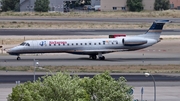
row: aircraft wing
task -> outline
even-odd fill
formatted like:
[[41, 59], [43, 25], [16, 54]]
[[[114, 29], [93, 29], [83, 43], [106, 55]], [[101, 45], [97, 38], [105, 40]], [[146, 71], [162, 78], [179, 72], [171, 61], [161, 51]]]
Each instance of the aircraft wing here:
[[103, 54], [108, 53], [115, 52], [126, 51], [123, 49], [96, 49], [94, 50], [79, 50], [67, 51], [70, 53], [76, 53], [74, 54], [78, 53], [87, 54], [87, 55], [92, 54], [98, 54], [99, 52]]

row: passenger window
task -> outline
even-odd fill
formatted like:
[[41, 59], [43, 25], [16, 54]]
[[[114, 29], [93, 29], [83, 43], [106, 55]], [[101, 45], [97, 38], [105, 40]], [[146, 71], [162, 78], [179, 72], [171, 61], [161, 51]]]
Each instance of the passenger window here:
[[101, 43], [98, 44], [101, 45]]
[[84, 45], [82, 43], [79, 45]]
[[84, 44], [87, 45], [87, 43]]
[[73, 46], [73, 43], [72, 44]]
[[65, 46], [65, 44], [62, 45]]
[[70, 45], [68, 44], [67, 44], [68, 46]]
[[61, 45], [59, 44], [58, 44], [59, 46]]
[[91, 43], [88, 44], [91, 45]]
[[96, 43], [93, 44], [96, 45]]
[[78, 43], [75, 44], [78, 45]]
[[115, 43], [118, 44], [118, 42]]

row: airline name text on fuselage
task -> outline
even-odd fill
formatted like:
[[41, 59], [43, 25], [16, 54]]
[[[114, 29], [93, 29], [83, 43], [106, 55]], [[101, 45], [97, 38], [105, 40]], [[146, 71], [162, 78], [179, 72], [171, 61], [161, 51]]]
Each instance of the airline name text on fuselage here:
[[67, 42], [65, 41], [49, 41], [49, 44], [67, 44]]

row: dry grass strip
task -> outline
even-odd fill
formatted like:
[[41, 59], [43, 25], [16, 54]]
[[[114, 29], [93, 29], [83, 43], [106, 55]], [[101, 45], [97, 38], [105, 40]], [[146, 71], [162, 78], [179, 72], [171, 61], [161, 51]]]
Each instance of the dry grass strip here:
[[[5, 29], [3, 28], [9, 29], [7, 28], [23, 29], [130, 29], [128, 28], [135, 29], [147, 29], [153, 24], [151, 23], [133, 23], [111, 22], [79, 22], [74, 21], [74, 22], [42, 22], [37, 21], [39, 22], [30, 21], [26, 22], [22, 21], [4, 21], [0, 22], [0, 29]], [[164, 29], [180, 29], [180, 24], [178, 23], [173, 23], [165, 25]]]
[[[39, 70], [37, 67], [37, 71], [42, 71], [47, 72], [51, 71], [52, 72], [66, 71], [71, 72], [100, 72], [109, 71], [115, 73], [142, 73], [146, 72], [153, 73], [180, 73], [180, 65], [154, 65], [148, 64], [150, 65], [106, 65], [90, 66], [47, 66], [41, 67]], [[33, 66], [26, 66], [22, 67], [0, 67], [0, 70], [15, 71], [24, 71], [33, 72], [34, 68]]]
[[86, 11], [82, 11], [78, 12], [79, 11], [74, 11], [72, 10], [71, 12], [67, 13], [51, 12], [47, 13], [33, 12], [2, 12], [0, 13], [0, 17], [13, 17], [11, 16], [18, 17], [49, 17], [66, 18], [75, 18], [73, 17], [80, 18], [87, 18], [85, 17], [94, 18], [131, 18], [138, 17], [136, 18], [143, 17], [147, 17], [145, 18], [149, 17], [164, 18], [180, 18], [180, 11], [178, 10], [173, 10], [157, 11], [145, 11], [139, 12], [119, 11], [112, 11], [108, 12], [110, 11], [102, 12], [104, 11], [99, 12], [95, 12], [91, 11], [90, 12]]

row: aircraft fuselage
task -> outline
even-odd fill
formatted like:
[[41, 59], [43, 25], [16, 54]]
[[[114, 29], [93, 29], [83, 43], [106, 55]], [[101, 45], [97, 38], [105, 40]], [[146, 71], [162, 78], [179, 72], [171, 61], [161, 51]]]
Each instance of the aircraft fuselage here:
[[[23, 42], [25, 43], [24, 45], [20, 45], [13, 48], [9, 51], [9, 54], [14, 55], [24, 54], [33, 53], [61, 53], [63, 52], [75, 54], [82, 54], [87, 55], [94, 54], [98, 54], [98, 50], [102, 52], [102, 54], [108, 53], [116, 51], [128, 51], [140, 49], [145, 48], [156, 43], [158, 41], [151, 39], [146, 39], [148, 43], [140, 45], [135, 44], [129, 45], [124, 45], [123, 40], [124, 38], [128, 38], [126, 37], [121, 37], [123, 38], [118, 38], [108, 39], [110, 38], [102, 39], [82, 39], [64, 40], [31, 40]], [[137, 39], [138, 41], [138, 38]]]

